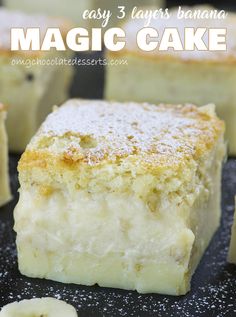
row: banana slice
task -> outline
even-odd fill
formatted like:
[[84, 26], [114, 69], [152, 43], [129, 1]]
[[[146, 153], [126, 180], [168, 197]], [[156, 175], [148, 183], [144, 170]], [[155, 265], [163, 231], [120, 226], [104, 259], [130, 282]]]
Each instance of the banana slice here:
[[0, 313], [0, 317], [78, 317], [77, 313], [73, 306], [70, 305], [65, 302], [54, 298], [47, 297], [45, 298], [37, 298], [29, 300], [23, 300], [19, 302], [15, 302], [7, 305], [3, 307]]

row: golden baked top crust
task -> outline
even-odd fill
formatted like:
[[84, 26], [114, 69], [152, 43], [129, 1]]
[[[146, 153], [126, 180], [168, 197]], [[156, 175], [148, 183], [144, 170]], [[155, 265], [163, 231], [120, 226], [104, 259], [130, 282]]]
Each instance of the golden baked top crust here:
[[166, 105], [162, 104], [158, 106], [147, 104], [109, 102], [94, 100], [76, 100], [69, 101], [59, 108], [57, 108], [50, 114], [28, 146], [20, 161], [19, 169], [38, 167], [44, 168], [50, 165], [55, 167], [62, 164], [66, 167], [73, 168], [83, 164], [90, 166], [98, 166], [104, 163], [112, 162], [118, 164], [125, 161], [138, 167], [159, 168], [178, 165], [192, 159], [196, 160], [212, 149], [224, 132], [224, 123], [215, 116], [213, 104], [199, 108], [193, 105]]
[[[170, 10], [171, 15], [169, 19], [152, 19], [149, 26], [158, 30], [160, 40], [165, 28], [172, 27], [177, 28], [183, 44], [184, 42], [184, 29], [187, 27], [227, 28], [227, 51], [201, 51], [197, 50], [191, 51], [175, 51], [171, 50], [167, 51], [158, 51], [158, 49], [150, 52], [145, 52], [138, 48], [136, 41], [136, 37], [137, 31], [142, 29], [144, 27], [145, 21], [141, 19], [131, 19], [126, 22], [123, 27], [126, 33], [126, 46], [124, 50], [116, 52], [108, 52], [108, 55], [114, 56], [126, 53], [142, 56], [145, 58], [156, 59], [178, 59], [186, 62], [189, 61], [199, 62], [204, 61], [216, 63], [217, 62], [236, 62], [236, 14], [229, 12], [226, 19], [178, 19], [176, 13], [176, 9]], [[209, 6], [195, 6], [191, 7], [183, 7], [183, 11], [190, 9], [195, 10], [214, 10], [214, 8]], [[207, 44], [207, 33], [204, 39]]]
[[46, 54], [42, 52], [31, 51], [23, 52], [14, 52], [10, 50], [11, 28], [15, 28], [20, 27], [25, 29], [28, 28], [39, 28], [42, 36], [46, 33], [47, 28], [52, 27], [59, 27], [61, 31], [63, 37], [65, 38], [68, 31], [72, 26], [70, 22], [63, 18], [56, 18], [40, 15], [33, 14], [31, 15], [18, 11], [14, 11], [8, 10], [4, 8], [0, 8], [0, 39], [1, 37], [0, 46], [0, 54], [9, 54], [13, 55], [16, 54], [29, 55], [33, 55]]

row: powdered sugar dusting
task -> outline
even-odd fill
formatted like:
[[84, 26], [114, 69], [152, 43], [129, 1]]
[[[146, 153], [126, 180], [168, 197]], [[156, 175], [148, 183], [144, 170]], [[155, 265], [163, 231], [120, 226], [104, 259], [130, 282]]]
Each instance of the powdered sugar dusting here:
[[[103, 158], [104, 153], [112, 159], [118, 156], [135, 154], [150, 155], [144, 158], [150, 161], [165, 157], [174, 160], [180, 160], [186, 155], [191, 155], [195, 153], [197, 146], [203, 145], [208, 142], [213, 143], [218, 132], [216, 127], [220, 125], [219, 121], [214, 115], [210, 116], [205, 114], [196, 107], [191, 105], [180, 106], [160, 105], [158, 106], [146, 104], [124, 103], [84, 100], [70, 100], [63, 106], [59, 108], [50, 115], [48, 117], [36, 136], [28, 147], [28, 150], [35, 149], [39, 151], [45, 148], [51, 152], [56, 154], [67, 153], [72, 156], [74, 153], [84, 155], [84, 157], [94, 157], [99, 160]], [[84, 146], [80, 142], [87, 138], [88, 143]], [[42, 143], [45, 138], [51, 138], [51, 142]], [[59, 147], [57, 140], [64, 138]]]

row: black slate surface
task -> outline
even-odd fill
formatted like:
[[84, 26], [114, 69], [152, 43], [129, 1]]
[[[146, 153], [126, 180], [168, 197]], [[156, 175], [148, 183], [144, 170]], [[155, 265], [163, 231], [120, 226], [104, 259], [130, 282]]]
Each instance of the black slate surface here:
[[223, 179], [223, 191], [222, 204], [223, 212], [222, 223], [220, 228], [214, 237], [193, 279], [191, 292], [185, 296], [179, 297], [164, 296], [152, 294], [148, 295], [141, 295], [136, 292], [125, 291], [117, 289], [109, 289], [101, 288], [97, 286], [89, 287], [74, 285], [67, 285], [50, 281], [26, 278], [19, 273], [17, 267], [17, 261], [15, 245], [15, 236], [12, 229], [13, 223], [13, 210], [18, 198], [16, 191], [18, 187], [16, 167], [18, 156], [10, 155], [11, 182], [14, 193], [14, 200], [9, 204], [0, 210], [0, 307], [12, 301], [35, 297], [50, 296], [65, 300], [74, 305], [77, 309], [80, 317], [96, 317], [105, 316], [110, 317], [131, 316], [140, 317], [144, 316], [161, 317], [197, 317], [199, 316], [210, 317], [236, 316], [236, 266], [230, 265], [226, 263], [226, 259], [229, 242], [230, 232], [234, 208], [234, 196], [236, 193], [236, 159], [231, 159], [224, 165]]

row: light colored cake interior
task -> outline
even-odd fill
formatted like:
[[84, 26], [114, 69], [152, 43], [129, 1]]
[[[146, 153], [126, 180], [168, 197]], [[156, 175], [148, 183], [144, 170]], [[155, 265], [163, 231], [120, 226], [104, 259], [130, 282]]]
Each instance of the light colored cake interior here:
[[[21, 190], [21, 199], [18, 206], [19, 214], [16, 218], [18, 237], [19, 264], [21, 272], [27, 276], [51, 279], [67, 283], [75, 283], [87, 285], [93, 285], [97, 283], [101, 286], [115, 287], [136, 290], [142, 293], [149, 292], [156, 292], [177, 295], [186, 293], [190, 287], [190, 278], [219, 223], [220, 213], [219, 203], [220, 195], [220, 158], [214, 157], [212, 171], [208, 176], [211, 183], [210, 188], [194, 184], [184, 184], [177, 178], [169, 185], [164, 178], [158, 185], [162, 197], [153, 194], [154, 190], [150, 184], [153, 180], [151, 175], [141, 176], [130, 182], [136, 182], [130, 190], [123, 188], [118, 175], [113, 181], [115, 186], [114, 193], [109, 189], [110, 193], [105, 193], [98, 187], [99, 192], [89, 193], [87, 189], [76, 190], [76, 183], [72, 186], [75, 190], [67, 189], [64, 183], [56, 183], [56, 190], [48, 194], [46, 188], [46, 195], [39, 196], [39, 192], [44, 192], [45, 186], [36, 186]], [[179, 191], [185, 192], [186, 186], [190, 192], [185, 196], [188, 201], [184, 202]], [[147, 191], [147, 197], [139, 198]], [[33, 216], [29, 214], [34, 209]], [[26, 225], [30, 220], [31, 226]], [[116, 193], [118, 187], [121, 192]], [[135, 187], [139, 188], [136, 193]]]
[[215, 117], [211, 106], [198, 111], [194, 106], [177, 107], [128, 104], [111, 104], [95, 101], [79, 101], [73, 100], [50, 115], [23, 155], [19, 167], [21, 188], [19, 202], [15, 210], [15, 229], [17, 233], [17, 241], [19, 268], [22, 274], [32, 277], [46, 278], [63, 282], [90, 285], [97, 283], [102, 286], [136, 290], [142, 293], [153, 292], [176, 295], [184, 294], [189, 290], [191, 277], [202, 255], [219, 224], [220, 214], [220, 186], [222, 157], [224, 156], [223, 129], [222, 123]]

